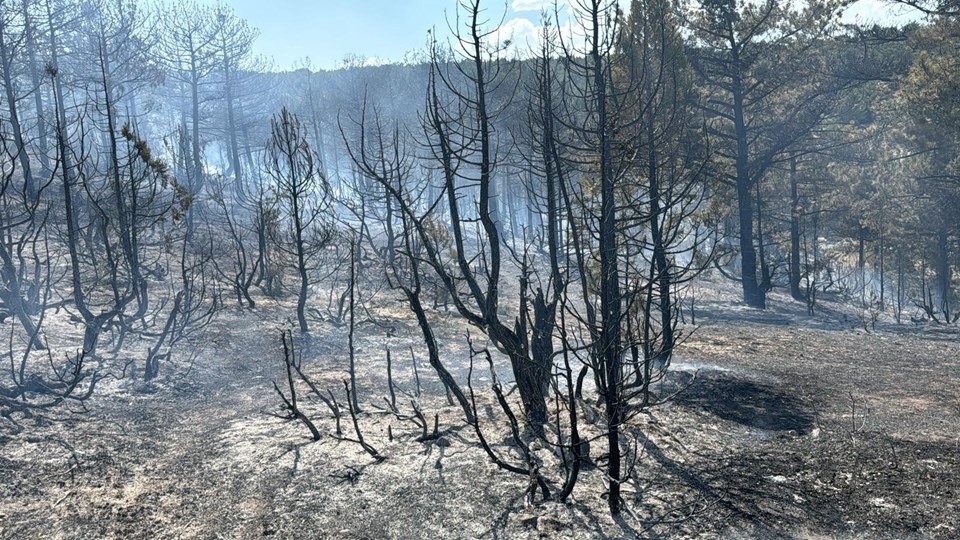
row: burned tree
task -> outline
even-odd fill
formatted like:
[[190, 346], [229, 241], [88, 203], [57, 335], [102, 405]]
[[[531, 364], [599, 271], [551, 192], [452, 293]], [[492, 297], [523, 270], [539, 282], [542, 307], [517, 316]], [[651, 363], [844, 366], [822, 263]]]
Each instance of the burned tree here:
[[277, 247], [294, 260], [293, 265], [298, 275], [299, 281], [297, 316], [301, 333], [308, 332], [306, 308], [310, 284], [316, 279], [311, 275], [316, 270], [320, 255], [335, 235], [330, 214], [332, 208], [328, 184], [319, 167], [319, 158], [307, 142], [307, 129], [294, 114], [285, 108], [271, 120], [271, 139], [264, 157], [264, 171], [273, 181], [272, 188], [278, 203], [281, 219], [285, 221], [277, 239]]
[[559, 336], [563, 345], [561, 376], [572, 387], [570, 358], [577, 358], [583, 367], [571, 394], [583, 396], [585, 378], [590, 373], [603, 411], [602, 431], [607, 449], [608, 506], [612, 514], [621, 512], [621, 484], [632, 476], [632, 466], [622, 467], [630, 452], [624, 448], [635, 415], [658, 401], [650, 396], [650, 385], [663, 377], [679, 338], [677, 293], [696, 274], [702, 239], [694, 219], [705, 196], [704, 172], [708, 154], [694, 114], [694, 89], [681, 42], [677, 13], [668, 3], [654, 0], [633, 2], [628, 20], [618, 18], [616, 2], [584, 0], [576, 3], [576, 23], [584, 45], [563, 42], [563, 92], [548, 121], [538, 121], [543, 141], [551, 142], [550, 132], [562, 135], [542, 153], [555, 158], [554, 169], [572, 179], [557, 182], [565, 222], [565, 273], [580, 279], [567, 279], [561, 299]]
[[[500, 167], [501, 117], [518, 81], [506, 71], [491, 31], [481, 27], [482, 11], [478, 2], [465, 2], [466, 28], [459, 37], [460, 59], [452, 63], [434, 43], [421, 126], [425, 166], [439, 172], [439, 188], [434, 190], [429, 176], [417, 178], [416, 160], [400, 139], [398, 129], [385, 127], [380, 110], [363, 107], [356, 122], [360, 140], [347, 146], [360, 172], [383, 187], [395, 203], [403, 235], [394, 263], [386, 271], [392, 285], [402, 290], [423, 331], [432, 365], [457, 398], [487, 455], [503, 470], [530, 476], [544, 496], [554, 496], [549, 473], [541, 470], [529, 437], [542, 438], [565, 458], [559, 498], [570, 496], [588, 452], [579, 410], [586, 376], [591, 375], [605, 414], [599, 429], [607, 444], [610, 508], [615, 514], [621, 507], [619, 488], [631, 472], [622, 472], [623, 425], [651, 401], [648, 386], [662, 375], [677, 342], [677, 308], [673, 296], [695, 269], [693, 253], [701, 244], [691, 220], [702, 200], [705, 145], [693, 135], [692, 83], [686, 71], [674, 13], [664, 4], [637, 7], [656, 20], [624, 35], [613, 2], [583, 2], [577, 5], [578, 23], [589, 42], [582, 52], [565, 46], [563, 62], [556, 62], [556, 38], [548, 26], [529, 90], [527, 125], [522, 134], [531, 153], [526, 160], [529, 175], [547, 188], [538, 201], [544, 230], [530, 236], [517, 229], [509, 239], [497, 222], [493, 186], [504, 169]], [[460, 393], [440, 361], [429, 314], [421, 302], [421, 285], [428, 276], [436, 279], [448, 293], [459, 317], [482, 332], [509, 361], [525, 415], [516, 415], [498, 381], [492, 388], [521, 460], [516, 463], [489, 444], [479, 420], [471, 370], [465, 395]], [[520, 289], [515, 304], [504, 299], [500, 291], [506, 279], [516, 279]], [[470, 344], [474, 356], [483, 355], [496, 382], [493, 350]], [[553, 425], [548, 401], [556, 404], [559, 420]]]

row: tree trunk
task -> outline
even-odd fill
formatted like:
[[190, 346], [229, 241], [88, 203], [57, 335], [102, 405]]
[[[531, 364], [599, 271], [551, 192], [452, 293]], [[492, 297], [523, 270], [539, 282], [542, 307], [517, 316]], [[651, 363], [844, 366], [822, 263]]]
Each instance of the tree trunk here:
[[[300, 284], [297, 307], [297, 315], [301, 334], [308, 333], [308, 325], [305, 314], [305, 308], [308, 294], [309, 282], [307, 270], [306, 253], [305, 241], [303, 237], [304, 229], [299, 204], [300, 204], [299, 197], [293, 195], [292, 199], [293, 211], [293, 218], [295, 222], [297, 269], [300, 280]], [[353, 276], [351, 273], [351, 306], [352, 308], [353, 280]]]
[[791, 295], [795, 300], [802, 301], [806, 300], [805, 296], [801, 287], [802, 274], [801, 255], [801, 229], [802, 211], [798, 185], [796, 156], [790, 156], [790, 181], [791, 203], [790, 238], [790, 287]]
[[[647, 136], [649, 199], [651, 234], [653, 245], [653, 254], [658, 292], [658, 301], [661, 326], [661, 343], [658, 353], [653, 360], [662, 365], [668, 364], [674, 347], [672, 298], [671, 297], [671, 274], [663, 238], [661, 198], [658, 165], [658, 154], [656, 148], [654, 118], [652, 114], [648, 114], [646, 130]], [[649, 380], [649, 372], [645, 378]]]
[[24, 189], [29, 201], [34, 201], [37, 195], [31, 169], [30, 158], [25, 145], [21, 124], [19, 118], [12, 71], [13, 58], [6, 42], [6, 31], [4, 18], [0, 15], [0, 67], [3, 71], [2, 76], [9, 115], [9, 121], [14, 141], [16, 153], [21, 165], [24, 182]]
[[235, 117], [235, 108], [233, 92], [234, 90], [231, 78], [231, 71], [227, 54], [226, 47], [224, 44], [223, 51], [223, 64], [225, 83], [225, 97], [227, 109], [228, 128], [228, 132], [230, 147], [230, 155], [231, 165], [233, 169], [236, 189], [237, 193], [243, 193], [245, 189], [237, 133], [238, 132]]
[[733, 79], [734, 121], [737, 145], [736, 168], [736, 187], [738, 203], [741, 261], [741, 278], [744, 302], [751, 307], [765, 308], [765, 293], [760, 286], [757, 275], [757, 254], [754, 242], [753, 226], [754, 204], [752, 193], [754, 182], [749, 170], [749, 146], [746, 123], [744, 115], [744, 100], [741, 76], [739, 70], [739, 58], [735, 47], [733, 54], [734, 67]]
[[351, 396], [352, 406], [354, 411], [360, 411], [357, 395], [354, 335], [355, 337], [355, 305], [356, 283], [356, 256], [359, 245], [358, 241], [351, 243], [350, 267], [349, 278], [349, 331], [348, 336], [349, 358], [349, 369], [350, 383], [352, 390]]
[[599, 14], [595, 9], [592, 18], [592, 74], [595, 96], [599, 150], [600, 194], [601, 200], [599, 234], [601, 327], [598, 348], [595, 353], [602, 366], [599, 375], [602, 381], [601, 391], [605, 408], [608, 455], [607, 481], [609, 486], [608, 504], [611, 514], [619, 515], [621, 507], [620, 493], [621, 471], [620, 429], [623, 416], [621, 403], [622, 375], [620, 360], [620, 337], [621, 303], [617, 246], [616, 201], [612, 162], [612, 145], [607, 108], [607, 82], [605, 76], [604, 61], [600, 52], [601, 43]]
[[948, 322], [952, 320], [951, 316], [952, 308], [951, 304], [952, 288], [952, 273], [949, 261], [949, 239], [947, 231], [941, 229], [937, 234], [937, 241], [936, 264], [935, 268], [937, 284], [937, 293], [939, 296], [939, 308], [944, 317], [944, 320]]
[[861, 305], [864, 305], [866, 301], [866, 289], [867, 287], [865, 271], [865, 240], [866, 228], [861, 224], [858, 229], [858, 260], [857, 267], [860, 278], [861, 292]]
[[51, 172], [48, 154], [48, 134], [47, 125], [44, 113], [43, 98], [41, 90], [42, 82], [36, 58], [37, 48], [32, 20], [29, 11], [29, 0], [23, 0], [22, 5], [24, 24], [24, 33], [28, 58], [29, 72], [33, 90], [37, 127], [38, 152], [43, 176], [48, 178]]

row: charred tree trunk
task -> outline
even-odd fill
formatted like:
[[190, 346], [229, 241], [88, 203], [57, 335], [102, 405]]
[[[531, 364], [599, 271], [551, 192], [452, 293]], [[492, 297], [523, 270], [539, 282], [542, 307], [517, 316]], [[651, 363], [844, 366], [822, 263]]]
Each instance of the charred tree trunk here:
[[37, 49], [35, 29], [29, 8], [29, 0], [22, 0], [22, 12], [24, 23], [24, 34], [26, 50], [28, 58], [28, 66], [31, 84], [34, 89], [33, 94], [37, 127], [38, 154], [42, 170], [42, 174], [45, 178], [49, 177], [51, 171], [48, 153], [48, 132], [47, 123], [44, 112], [43, 95], [41, 91], [42, 79], [37, 61]]
[[18, 100], [15, 91], [14, 76], [12, 72], [13, 66], [12, 52], [7, 42], [6, 30], [6, 23], [4, 17], [0, 16], [0, 66], [7, 104], [10, 126], [16, 151], [16, 157], [20, 161], [24, 183], [24, 191], [31, 202], [37, 197], [37, 190], [33, 176], [31, 165], [24, 138], [17, 105]]
[[939, 310], [946, 322], [952, 321], [952, 271], [950, 263], [949, 250], [950, 245], [948, 232], [942, 229], [937, 232], [936, 238], [937, 242], [935, 265], [937, 292], [939, 296]]
[[[671, 293], [671, 270], [668, 261], [662, 228], [663, 212], [661, 205], [661, 191], [653, 114], [648, 114], [646, 130], [647, 134], [648, 170], [650, 222], [657, 291], [657, 299], [661, 329], [661, 342], [659, 350], [653, 361], [662, 365], [668, 364], [673, 352], [674, 340], [673, 307]], [[649, 373], [644, 377], [649, 380]]]
[[749, 165], [749, 146], [747, 124], [744, 112], [745, 107], [742, 75], [739, 70], [740, 62], [737, 46], [732, 46], [732, 62], [733, 66], [732, 83], [734, 125], [736, 140], [736, 159], [735, 163], [739, 226], [739, 240], [741, 255], [741, 279], [744, 301], [747, 305], [758, 308], [765, 308], [765, 293], [761, 287], [757, 274], [758, 259], [754, 239], [754, 202], [752, 194], [755, 181], [750, 172]]
[[797, 172], [797, 161], [796, 156], [791, 156], [789, 177], [790, 181], [791, 207], [790, 230], [790, 289], [792, 297], [799, 301], [805, 301], [805, 296], [801, 286], [802, 276], [801, 251], [801, 230], [802, 210], [799, 191]]
[[611, 514], [619, 515], [621, 507], [621, 464], [620, 431], [624, 413], [621, 401], [622, 384], [620, 323], [621, 311], [620, 279], [617, 246], [617, 225], [616, 200], [612, 159], [612, 136], [608, 119], [607, 71], [609, 64], [601, 52], [601, 24], [599, 7], [595, 2], [591, 17], [590, 72], [595, 110], [600, 182], [600, 210], [599, 237], [601, 326], [599, 340], [594, 352], [600, 368], [597, 374], [601, 383], [599, 388], [604, 403], [608, 452], [607, 480], [608, 484], [608, 504]]
[[349, 371], [350, 383], [352, 390], [349, 395], [352, 396], [351, 407], [353, 411], [360, 411], [357, 395], [354, 336], [355, 336], [355, 309], [357, 254], [359, 247], [358, 241], [353, 241], [351, 245], [349, 283], [349, 325], [348, 336], [349, 358]]

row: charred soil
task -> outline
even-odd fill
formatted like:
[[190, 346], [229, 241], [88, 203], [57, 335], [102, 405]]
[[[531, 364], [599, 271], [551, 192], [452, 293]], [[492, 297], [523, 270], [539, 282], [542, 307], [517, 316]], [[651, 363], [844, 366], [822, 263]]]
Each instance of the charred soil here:
[[[725, 284], [700, 283], [695, 328], [677, 352], [671, 374], [656, 391], [676, 398], [639, 416], [629, 428], [640, 454], [634, 479], [625, 489], [628, 511], [615, 521], [604, 512], [603, 479], [599, 470], [586, 471], [569, 504], [524, 502], [524, 479], [497, 470], [486, 458], [457, 408], [447, 404], [440, 384], [423, 357], [415, 322], [393, 303], [377, 310], [378, 323], [359, 326], [357, 356], [364, 435], [387, 459], [378, 464], [357, 445], [335, 439], [333, 419], [320, 401], [302, 400], [325, 437], [313, 443], [301, 424], [280, 421], [272, 380], [284, 381], [279, 333], [291, 311], [277, 305], [254, 312], [226, 312], [217, 321], [209, 346], [191, 366], [165, 366], [166, 377], [149, 386], [131, 379], [107, 382], [84, 411], [65, 408], [32, 416], [0, 417], [0, 538], [492, 538], [677, 536], [682, 537], [956, 537], [960, 532], [960, 338], [955, 328], [882, 325], [869, 332], [853, 323], [840, 304], [811, 318], [784, 296], [774, 295], [768, 311], [746, 309], [721, 292]], [[321, 388], [341, 392], [346, 370], [346, 332], [329, 324], [318, 324], [304, 351], [304, 365]], [[386, 412], [385, 349], [393, 350], [399, 405], [407, 410], [415, 385], [409, 346], [414, 346], [424, 393], [418, 400], [428, 418], [438, 415], [441, 437], [417, 443], [418, 428]], [[459, 378], [466, 368], [465, 329], [452, 317], [438, 325], [445, 361]]]

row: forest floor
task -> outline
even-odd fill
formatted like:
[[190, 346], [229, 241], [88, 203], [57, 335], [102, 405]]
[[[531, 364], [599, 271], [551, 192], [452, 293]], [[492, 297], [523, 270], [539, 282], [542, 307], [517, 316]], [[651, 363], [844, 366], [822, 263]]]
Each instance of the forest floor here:
[[[883, 323], [865, 332], [852, 310], [826, 299], [818, 316], [806, 317], [804, 307], [777, 293], [766, 311], [750, 310], [734, 300], [736, 289], [726, 282], [698, 282], [696, 324], [677, 354], [662, 393], [690, 385], [673, 400], [638, 417], [632, 427], [641, 445], [636, 479], [625, 487], [628, 512], [615, 521], [606, 513], [601, 472], [585, 471], [569, 503], [524, 503], [525, 478], [498, 470], [484, 455], [455, 407], [448, 406], [435, 376], [418, 351], [424, 413], [439, 415], [443, 438], [427, 443], [415, 443], [416, 427], [381, 411], [386, 393], [384, 347], [390, 344], [398, 387], [414, 391], [409, 345], [420, 343], [416, 325], [399, 304], [386, 303], [376, 311], [381, 325], [365, 324], [358, 329], [357, 354], [364, 435], [387, 459], [377, 464], [355, 444], [328, 437], [313, 444], [302, 425], [275, 418], [279, 402], [271, 381], [284, 381], [278, 333], [292, 311], [266, 301], [254, 312], [225, 311], [210, 333], [210, 343], [191, 366], [167, 366], [159, 382], [106, 381], [84, 411], [63, 409], [30, 417], [0, 418], [0, 538], [623, 538], [644, 537], [955, 538], [960, 536], [960, 336], [956, 328]], [[347, 362], [345, 328], [317, 323], [303, 363], [320, 387], [341, 393]], [[438, 326], [446, 362], [463, 381], [467, 364], [465, 328], [450, 314]], [[333, 420], [322, 404], [306, 404], [324, 434], [334, 431]]]

